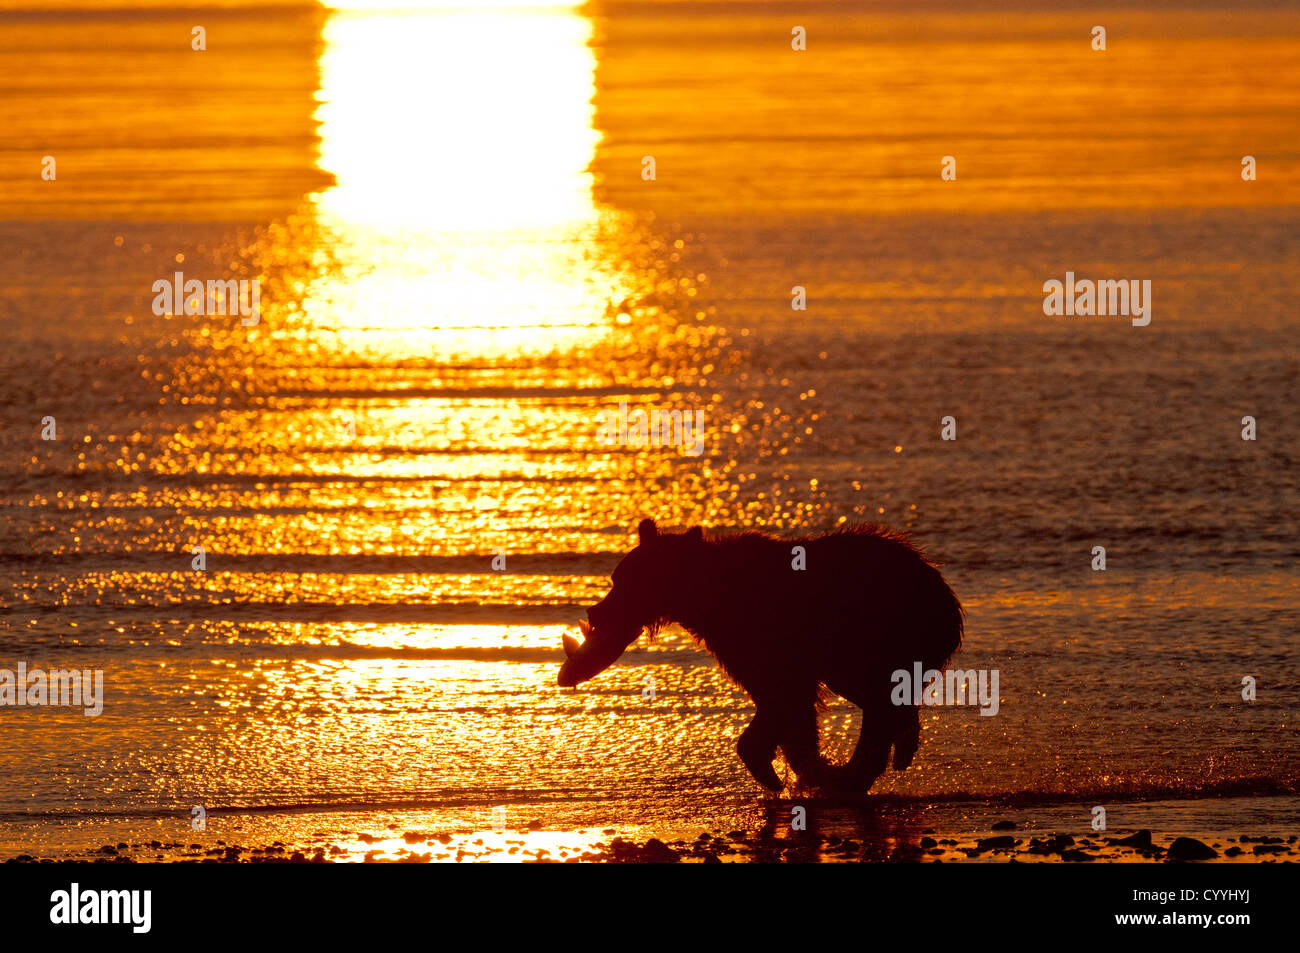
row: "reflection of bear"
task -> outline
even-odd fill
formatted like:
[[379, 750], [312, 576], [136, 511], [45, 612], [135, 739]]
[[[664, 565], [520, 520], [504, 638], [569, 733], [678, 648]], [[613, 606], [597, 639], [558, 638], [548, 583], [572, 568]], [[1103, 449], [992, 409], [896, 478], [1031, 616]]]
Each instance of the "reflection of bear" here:
[[[854, 527], [815, 537], [782, 540], [756, 532], [708, 540], [698, 526], [680, 534], [660, 533], [652, 519], [638, 525], [639, 544], [612, 572], [613, 590], [588, 612], [584, 642], [565, 636], [566, 659], [558, 683], [573, 686], [608, 668], [641, 633], [675, 621], [699, 639], [725, 670], [753, 698], [758, 712], [738, 741], [737, 752], [756, 779], [776, 791], [782, 786], [771, 764], [779, 745], [803, 783], [863, 792], [885, 771], [892, 745], [894, 769], [906, 769], [920, 744], [917, 707], [891, 704], [891, 673], [899, 669], [942, 669], [961, 643], [964, 622], [960, 604], [937, 570], [901, 536], [877, 527]], [[827, 765], [819, 751], [818, 708], [823, 686], [863, 708], [862, 730], [854, 754], [846, 765]]]

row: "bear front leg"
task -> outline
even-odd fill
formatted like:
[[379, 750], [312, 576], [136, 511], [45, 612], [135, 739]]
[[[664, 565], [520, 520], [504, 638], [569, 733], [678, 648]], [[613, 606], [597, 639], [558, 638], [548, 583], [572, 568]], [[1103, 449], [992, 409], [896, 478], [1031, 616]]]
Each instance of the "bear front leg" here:
[[893, 766], [895, 770], [904, 770], [910, 765], [919, 747], [920, 737], [919, 712], [917, 706], [900, 706], [894, 709], [894, 743]]
[[779, 743], [786, 759], [802, 784], [814, 787], [824, 787], [828, 780], [828, 766], [820, 751], [816, 703], [816, 693], [815, 688], [806, 698], [798, 697], [790, 700], [783, 710]]
[[778, 740], [774, 722], [760, 710], [739, 737], [737, 744], [737, 753], [753, 777], [761, 784], [773, 791], [780, 791], [783, 786], [772, 765], [776, 752]]

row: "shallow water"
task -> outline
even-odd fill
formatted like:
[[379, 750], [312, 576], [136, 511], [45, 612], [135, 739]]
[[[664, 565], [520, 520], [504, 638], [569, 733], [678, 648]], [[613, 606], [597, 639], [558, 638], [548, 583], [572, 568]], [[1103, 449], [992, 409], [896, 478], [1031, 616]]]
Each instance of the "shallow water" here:
[[[1012, 806], [1059, 828], [1087, 830], [1092, 805], [1112, 804], [1113, 825], [1182, 831], [1295, 829], [1300, 778], [1297, 738], [1296, 332], [1300, 28], [1273, 12], [1114, 13], [1106, 58], [1087, 49], [1087, 14], [923, 15], [800, 9], [813, 39], [806, 55], [788, 52], [789, 16], [779, 5], [594, 5], [580, 11], [333, 14], [305, 10], [212, 14], [210, 50], [190, 52], [181, 19], [150, 13], [0, 15], [0, 54], [17, 95], [0, 97], [0, 152], [37, 172], [0, 179], [2, 224], [0, 667], [103, 668], [104, 713], [0, 707], [0, 846], [53, 852], [109, 830], [187, 834], [192, 805], [286, 841], [379, 828], [485, 830], [494, 806], [551, 830], [759, 829], [771, 809], [732, 751], [753, 708], [681, 631], [671, 630], [577, 691], [557, 688], [560, 637], [602, 593], [637, 520], [797, 535], [865, 519], [914, 532], [969, 610], [961, 667], [1000, 670], [999, 714], [958, 707], [926, 710], [917, 763], [878, 782], [884, 826], [914, 833], [934, 820], [963, 831]], [[1066, 272], [1153, 280], [1153, 320], [1043, 317], [1041, 283]], [[620, 402], [705, 411], [705, 452], [600, 446], [600, 412]], [[152, 283], [179, 270], [200, 278], [259, 277], [263, 312], [253, 328], [233, 316], [153, 315]], [[837, 705], [824, 717], [827, 750], [844, 756], [856, 735], [854, 709]], [[59, 180], [42, 183], [32, 152], [58, 156]], [[939, 181], [939, 156], [958, 153], [958, 181]], [[1260, 181], [1239, 180], [1245, 153], [1261, 157]], [[791, 286], [808, 288], [808, 311], [790, 310]], [[1243, 414], [1258, 419], [1258, 441], [1239, 439]], [[943, 416], [957, 418], [958, 440], [938, 439]], [[56, 417], [59, 440], [40, 440], [43, 417]], [[657, 180], [641, 180], [644, 154], [656, 155]], [[1258, 698], [1241, 700], [1244, 675], [1258, 678]]]

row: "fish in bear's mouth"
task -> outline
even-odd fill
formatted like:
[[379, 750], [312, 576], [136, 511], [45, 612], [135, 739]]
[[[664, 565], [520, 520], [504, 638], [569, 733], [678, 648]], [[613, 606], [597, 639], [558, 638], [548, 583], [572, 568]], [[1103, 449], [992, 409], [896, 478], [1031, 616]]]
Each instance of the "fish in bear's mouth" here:
[[579, 620], [578, 627], [584, 638], [582, 642], [567, 633], [563, 635], [562, 642], [566, 657], [558, 677], [558, 684], [564, 687], [572, 687], [595, 676], [617, 660], [627, 646], [618, 640], [596, 637], [595, 628], [586, 620]]
[[[562, 641], [566, 657], [571, 657], [578, 653], [581, 649], [583, 644], [567, 633], [562, 636]], [[593, 630], [591, 624], [586, 620], [579, 620], [578, 625], [579, 629], [583, 636], [584, 640], [590, 640]]]

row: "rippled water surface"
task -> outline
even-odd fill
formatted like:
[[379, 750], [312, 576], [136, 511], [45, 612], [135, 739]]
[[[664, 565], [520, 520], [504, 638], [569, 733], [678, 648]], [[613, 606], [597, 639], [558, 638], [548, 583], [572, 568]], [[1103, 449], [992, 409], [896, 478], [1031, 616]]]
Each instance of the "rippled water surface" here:
[[[1160, 801], [1167, 813], [1129, 807], [1134, 826], [1178, 826], [1179, 803], [1225, 798], [1195, 821], [1207, 829], [1295, 827], [1300, 776], [1297, 740], [1297, 354], [1300, 26], [1281, 12], [1112, 12], [1108, 52], [1088, 49], [1091, 14], [853, 13], [851, 6], [720, 5], [594, 4], [579, 9], [212, 13], [207, 53], [188, 50], [188, 19], [148, 12], [0, 14], [1, 415], [0, 667], [103, 668], [107, 700], [99, 718], [64, 709], [0, 709], [0, 844], [60, 848], [104, 823], [187, 835], [191, 805], [253, 818], [276, 836], [374, 823], [487, 829], [494, 805], [550, 828], [684, 829], [764, 823], [765, 799], [733, 753], [753, 706], [674, 628], [577, 691], [556, 687], [561, 635], [601, 596], [638, 520], [798, 535], [866, 519], [915, 533], [969, 610], [961, 667], [1000, 670], [1000, 710], [927, 709], [917, 763], [880, 779], [883, 828], [981, 799], [1028, 804], [1085, 828], [1091, 803]], [[1153, 323], [1042, 315], [1042, 282], [1067, 272], [1153, 281]], [[601, 445], [600, 414], [619, 405], [704, 410], [705, 452]], [[154, 280], [185, 276], [261, 280], [261, 318], [152, 313]], [[856, 736], [856, 710], [838, 703], [823, 717], [826, 748], [843, 756]], [[790, 22], [807, 23], [809, 51], [789, 51]], [[1243, 154], [1259, 157], [1259, 181], [1240, 181]], [[57, 182], [39, 180], [43, 153], [58, 157]], [[957, 182], [937, 176], [945, 154], [958, 156]], [[1239, 439], [1245, 414], [1258, 419], [1258, 441]], [[957, 418], [958, 440], [938, 439], [943, 416]], [[791, 310], [792, 286], [807, 288], [808, 310]], [[1258, 678], [1257, 700], [1240, 698], [1244, 675]], [[1095, 545], [1106, 546], [1107, 572], [1090, 569]]]

